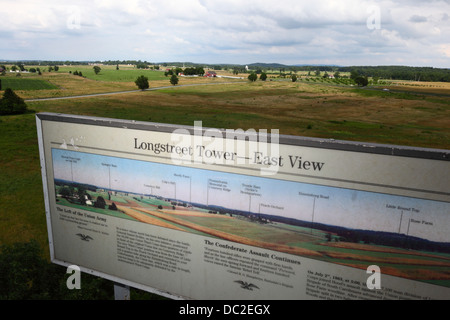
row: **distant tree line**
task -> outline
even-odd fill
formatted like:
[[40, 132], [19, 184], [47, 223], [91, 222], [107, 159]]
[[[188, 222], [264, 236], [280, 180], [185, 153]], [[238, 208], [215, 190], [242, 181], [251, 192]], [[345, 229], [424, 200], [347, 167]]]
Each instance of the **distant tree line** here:
[[[421, 67], [403, 66], [354, 66], [314, 65], [286, 65], [275, 63], [270, 64], [266, 63], [256, 63], [248, 65], [249, 69], [258, 71], [254, 73], [260, 74], [262, 70], [267, 70], [283, 72], [293, 72], [306, 71], [312, 73], [329, 72], [333, 73], [338, 72], [347, 72], [356, 71], [361, 77], [376, 77], [382, 79], [443, 82], [450, 82], [450, 69], [446, 68]], [[135, 60], [119, 60], [97, 61], [60, 61], [29, 60], [25, 61], [5, 61], [1, 63], [16, 64], [21, 71], [27, 65], [55, 66], [60, 65], [87, 65], [90, 63], [101, 63], [105, 65], [135, 65], [139, 68], [147, 68], [152, 65], [154, 69], [156, 64], [147, 61]], [[188, 62], [161, 62], [156, 65], [182, 67], [187, 66], [190, 68], [210, 68], [216, 70], [230, 70], [234, 73], [252, 73], [247, 71], [244, 65], [228, 64], [199, 64]]]
[[450, 69], [446, 69], [427, 67], [392, 66], [360, 66], [358, 67], [340, 67], [336, 69], [341, 72], [355, 72], [362, 76], [369, 77], [375, 77], [384, 79], [401, 80], [421, 81], [442, 82], [450, 82]]

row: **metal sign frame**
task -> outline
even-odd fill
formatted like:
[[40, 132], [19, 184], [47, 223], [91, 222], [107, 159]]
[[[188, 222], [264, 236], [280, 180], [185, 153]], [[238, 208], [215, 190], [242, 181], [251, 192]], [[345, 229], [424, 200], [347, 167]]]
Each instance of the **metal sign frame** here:
[[[450, 292], [444, 276], [428, 277], [429, 269], [423, 267], [421, 278], [415, 279], [413, 275], [399, 276], [404, 270], [400, 268], [383, 273], [388, 263], [384, 259], [368, 258], [363, 264], [356, 261], [364, 258], [360, 250], [381, 250], [374, 234], [395, 240], [396, 235], [419, 246], [417, 259], [424, 259], [426, 242], [434, 250], [447, 250], [450, 212], [450, 150], [443, 150], [281, 135], [264, 132], [217, 129], [50, 113], [38, 113], [36, 119], [51, 259], [55, 263], [66, 266], [77, 264], [82, 271], [128, 286], [134, 287], [174, 299], [314, 299], [359, 297], [380, 298], [449, 298]], [[366, 291], [367, 267], [381, 263], [381, 275], [389, 284], [387, 290]], [[256, 233], [276, 227], [282, 228], [291, 239], [272, 240], [265, 237], [256, 239]], [[110, 197], [100, 211], [86, 204], [89, 194]], [[134, 218], [128, 219], [102, 213], [108, 202]], [[71, 180], [78, 192], [76, 200], [61, 196], [63, 186]], [[211, 217], [225, 221], [215, 234], [205, 223], [208, 210]], [[134, 211], [153, 216], [147, 221], [165, 220], [169, 225], [144, 222]], [[147, 179], [159, 179], [158, 185], [139, 179], [149, 170], [155, 173]], [[398, 247], [396, 259], [407, 265], [402, 255], [412, 248]], [[345, 258], [345, 244], [355, 250], [357, 257]], [[293, 205], [282, 195], [290, 192], [298, 198], [298, 203]], [[89, 234], [97, 235], [96, 245], [87, 246]], [[373, 240], [359, 240], [351, 244], [349, 238], [363, 235]], [[296, 235], [301, 242], [314, 244], [296, 247], [292, 242]], [[250, 226], [245, 232], [235, 233], [234, 225]], [[218, 290], [211, 287], [225, 282], [229, 283]], [[94, 189], [81, 195], [81, 190], [90, 187]], [[90, 171], [92, 162], [97, 164], [96, 171]], [[171, 206], [162, 207], [163, 201], [172, 202]], [[148, 249], [155, 244], [166, 249]], [[202, 188], [195, 181], [204, 178]], [[300, 206], [298, 216], [291, 211]], [[74, 164], [77, 168], [78, 177], [74, 178]], [[306, 224], [306, 211], [312, 218]], [[126, 179], [133, 176], [135, 186]], [[111, 172], [121, 177], [112, 180]], [[73, 175], [68, 179], [69, 165]], [[109, 172], [109, 182], [103, 179]], [[85, 238], [75, 243], [73, 238]]]

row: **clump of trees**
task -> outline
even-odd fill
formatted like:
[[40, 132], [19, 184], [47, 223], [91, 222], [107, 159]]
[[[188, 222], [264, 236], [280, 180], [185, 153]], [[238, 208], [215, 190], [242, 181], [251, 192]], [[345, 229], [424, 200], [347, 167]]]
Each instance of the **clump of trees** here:
[[204, 67], [188, 67], [183, 70], [184, 75], [195, 75], [202, 76], [206, 73], [205, 72], [203, 68]]
[[2, 99], [0, 99], [0, 115], [4, 115], [21, 114], [26, 112], [27, 110], [27, 106], [23, 99], [18, 96], [12, 89], [8, 88], [5, 89]]
[[144, 62], [137, 62], [136, 64], [136, 68], [141, 69], [148, 69], [148, 64]]
[[78, 76], [83, 77], [83, 75], [81, 71], [77, 71], [77, 69], [74, 73], [73, 71], [73, 75], [77, 75]]

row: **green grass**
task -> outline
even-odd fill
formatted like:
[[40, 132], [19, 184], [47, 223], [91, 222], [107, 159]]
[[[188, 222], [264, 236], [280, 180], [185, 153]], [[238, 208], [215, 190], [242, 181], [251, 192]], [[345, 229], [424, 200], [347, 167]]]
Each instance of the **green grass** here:
[[32, 79], [17, 77], [4, 77], [0, 78], [2, 87], [2, 90], [9, 88], [13, 90], [45, 90], [58, 89], [58, 87], [45, 80], [36, 79]]
[[0, 117], [0, 231], [0, 243], [13, 243], [19, 241], [37, 240], [44, 248], [48, 248], [47, 241], [45, 212], [43, 198], [42, 179], [41, 175], [34, 114]]
[[153, 198], [142, 198], [144, 199], [140, 199], [139, 201], [150, 206], [150, 207], [154, 206], [158, 206], [160, 205], [164, 207], [171, 206], [171, 204], [170, 203], [166, 201]]

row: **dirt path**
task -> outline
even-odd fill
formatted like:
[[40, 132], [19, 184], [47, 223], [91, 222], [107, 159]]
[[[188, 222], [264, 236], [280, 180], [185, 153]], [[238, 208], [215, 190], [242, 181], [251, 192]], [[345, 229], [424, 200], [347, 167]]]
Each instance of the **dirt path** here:
[[122, 206], [118, 205], [117, 208], [121, 211], [133, 218], [137, 220], [142, 222], [167, 228], [176, 229], [176, 230], [185, 231], [181, 228], [177, 227], [172, 224], [168, 222], [161, 221], [161, 220], [150, 216], [138, 211], [137, 210], [130, 207]]
[[163, 89], [183, 87], [197, 86], [214, 85], [234, 84], [238, 82], [235, 81], [233, 82], [219, 82], [209, 83], [189, 84], [173, 86], [173, 85], [169, 86], [165, 86], [157, 87], [141, 90], [133, 90], [121, 91], [101, 93], [96, 93], [83, 95], [79, 95], [60, 97], [41, 98], [31, 99], [25, 99], [25, 102], [33, 102], [53, 100], [59, 100], [72, 99], [103, 96], [114, 95], [132, 93], [147, 91], [154, 91]]
[[322, 254], [318, 252], [307, 249], [274, 243], [256, 240], [222, 231], [192, 223], [163, 212], [157, 211], [148, 210], [141, 207], [139, 210], [154, 216], [185, 227], [208, 234], [212, 236], [217, 237], [222, 239], [247, 245], [254, 246], [277, 251], [298, 255], [307, 256], [322, 256]]

